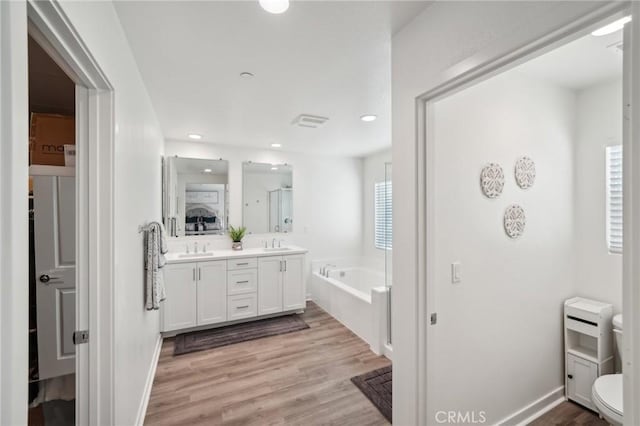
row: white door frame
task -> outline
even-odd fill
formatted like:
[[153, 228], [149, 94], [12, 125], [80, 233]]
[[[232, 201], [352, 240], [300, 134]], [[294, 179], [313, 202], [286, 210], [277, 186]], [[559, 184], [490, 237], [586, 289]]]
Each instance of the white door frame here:
[[[417, 301], [417, 339], [414, 349], [417, 355], [416, 418], [419, 424], [432, 424], [428, 417], [430, 396], [438, 391], [428, 379], [428, 373], [438, 367], [433, 364], [433, 351], [437, 344], [433, 339], [431, 331], [430, 316], [437, 311], [435, 288], [435, 241], [428, 237], [431, 229], [435, 229], [435, 188], [434, 173], [436, 160], [434, 156], [435, 146], [433, 131], [433, 104], [442, 99], [589, 33], [613, 17], [629, 15], [629, 2], [612, 2], [572, 22], [564, 27], [494, 60], [489, 60], [470, 69], [455, 71], [447, 81], [416, 98], [417, 172], [416, 176], [417, 220], [416, 228], [417, 238], [416, 250], [418, 259], [425, 260], [417, 262], [415, 295]], [[633, 179], [625, 179], [625, 263], [630, 266], [625, 268], [625, 278], [623, 283], [625, 306], [625, 345], [630, 351], [632, 339], [627, 339], [628, 334], [634, 336], [633, 342], [635, 366], [640, 362], [640, 327], [632, 325], [640, 323], [640, 262], [633, 260], [632, 255], [640, 253], [640, 226], [633, 227], [633, 216], [640, 217], [640, 197], [633, 198], [633, 204], [627, 201], [633, 184], [636, 192], [640, 193], [640, 150], [636, 150], [633, 157], [625, 155], [625, 177], [634, 170]], [[633, 407], [631, 403], [635, 395], [640, 395], [640, 368], [633, 371], [627, 366], [625, 373], [625, 424], [640, 424], [640, 406]], [[636, 53], [640, 45], [640, 25], [628, 24], [627, 32], [633, 27], [633, 48]], [[640, 108], [635, 110], [633, 120], [634, 135], [640, 134]], [[640, 105], [640, 88], [637, 83], [632, 89], [634, 97], [629, 97]], [[640, 3], [635, 3], [633, 7], [634, 21], [640, 21]], [[634, 70], [640, 70], [640, 54], [633, 56]], [[625, 154], [627, 154], [631, 139], [629, 134], [625, 139]], [[630, 267], [633, 272], [626, 273]], [[625, 56], [629, 53], [625, 48]]]
[[[2, 349], [0, 368], [0, 424], [27, 424], [27, 341], [26, 337], [28, 304], [28, 225], [26, 211], [28, 191], [28, 144], [27, 32], [32, 36], [76, 84], [76, 131], [77, 135], [76, 184], [76, 327], [90, 330], [89, 343], [76, 347], [76, 423], [82, 425], [113, 424], [114, 414], [113, 351], [114, 345], [113, 333], [114, 221], [113, 217], [114, 145], [114, 93], [111, 84], [56, 1], [21, 0], [12, 2], [0, 2], [0, 36], [2, 65], [0, 76], [2, 103], [0, 109], [0, 132], [2, 139], [0, 150], [0, 216], [2, 243], [0, 247], [0, 276], [3, 286], [0, 307], [0, 344], [7, 344], [9, 349]], [[11, 88], [9, 98], [6, 88]]]
[[[633, 2], [631, 8], [634, 21], [625, 28], [624, 45], [625, 86], [624, 99], [624, 128], [623, 132], [624, 168], [624, 216], [623, 285], [623, 319], [624, 323], [623, 342], [623, 352], [626, 357], [623, 368], [624, 380], [624, 399], [623, 408], [625, 425], [635, 425], [640, 424], [640, 354], [640, 226], [638, 219], [640, 215], [640, 143], [640, 102], [640, 78], [636, 77], [640, 74], [640, 2]], [[630, 77], [636, 75], [635, 81]], [[636, 108], [632, 109], [633, 104]]]

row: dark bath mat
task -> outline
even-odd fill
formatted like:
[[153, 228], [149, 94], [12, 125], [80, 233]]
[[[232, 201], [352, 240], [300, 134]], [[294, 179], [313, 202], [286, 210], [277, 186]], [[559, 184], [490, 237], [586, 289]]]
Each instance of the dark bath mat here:
[[217, 328], [180, 334], [175, 337], [174, 355], [178, 355], [220, 347], [242, 342], [298, 331], [309, 328], [308, 324], [297, 314], [238, 324]]
[[374, 405], [389, 422], [392, 422], [392, 366], [388, 366], [351, 378], [351, 380]]

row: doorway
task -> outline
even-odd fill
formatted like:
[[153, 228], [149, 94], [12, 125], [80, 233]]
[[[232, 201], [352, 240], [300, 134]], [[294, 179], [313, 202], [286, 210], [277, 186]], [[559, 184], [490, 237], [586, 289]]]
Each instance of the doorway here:
[[[558, 379], [558, 387], [553, 389], [547, 389], [548, 394], [539, 394], [540, 399], [530, 398], [520, 404], [522, 411], [504, 409], [507, 405], [504, 401], [482, 405], [482, 401], [473, 400], [473, 404], [455, 397], [443, 402], [442, 393], [443, 383], [434, 380], [435, 372], [443, 368], [442, 343], [446, 333], [451, 341], [462, 338], [460, 334], [447, 328], [447, 321], [450, 326], [453, 319], [459, 323], [471, 320], [471, 310], [461, 311], [460, 309], [474, 290], [464, 292], [464, 279], [471, 281], [481, 275], [488, 277], [493, 275], [493, 279], [487, 279], [480, 288], [485, 292], [498, 290], [496, 283], [502, 280], [521, 259], [509, 252], [504, 254], [504, 258], [514, 261], [492, 269], [490, 260], [482, 264], [478, 261], [489, 258], [484, 253], [495, 253], [502, 248], [501, 242], [471, 247], [474, 253], [464, 257], [466, 267], [462, 285], [459, 281], [460, 277], [459, 272], [461, 265], [457, 257], [462, 250], [452, 250], [456, 242], [468, 240], [468, 232], [463, 232], [465, 223], [473, 222], [478, 227], [476, 236], [486, 236], [492, 231], [504, 233], [501, 214], [496, 226], [483, 220], [490, 219], [485, 213], [495, 209], [495, 201], [486, 209], [460, 209], [458, 214], [453, 214], [456, 210], [447, 210], [461, 220], [452, 233], [448, 232], [441, 219], [443, 212], [438, 213], [439, 205], [455, 199], [453, 204], [460, 200], [468, 200], [480, 193], [477, 185], [472, 187], [473, 194], [465, 194], [455, 187], [456, 176], [449, 183], [443, 177], [442, 164], [454, 164], [459, 158], [446, 158], [449, 153], [435, 143], [439, 131], [434, 120], [439, 107], [439, 103], [495, 78], [500, 77], [504, 71], [557, 47], [566, 44], [630, 13], [625, 10], [614, 14], [610, 9], [599, 16], [595, 15], [569, 29], [565, 28], [557, 33], [523, 48], [516, 53], [504, 56], [494, 62], [481, 66], [462, 77], [450, 81], [418, 98], [417, 107], [419, 142], [425, 144], [420, 147], [419, 160], [421, 199], [419, 204], [424, 208], [424, 221], [419, 222], [428, 230], [420, 237], [419, 246], [425, 251], [421, 252], [423, 261], [419, 268], [417, 275], [424, 278], [426, 293], [419, 310], [423, 316], [419, 323], [428, 324], [424, 330], [425, 342], [418, 350], [419, 365], [426, 365], [426, 374], [420, 380], [425, 387], [423, 401], [427, 411], [423, 414], [426, 422], [433, 421], [439, 409], [453, 410], [466, 403], [465, 408], [474, 408], [473, 412], [459, 414], [486, 418], [490, 422], [510, 424], [523, 422], [530, 416], [556, 402], [564, 395], [563, 386], [559, 381], [564, 373], [561, 361], [554, 364], [558, 371], [552, 379]], [[514, 316], [506, 316], [500, 319], [493, 318], [490, 311], [489, 315], [480, 315], [486, 325], [482, 331], [493, 331], [496, 344], [491, 349], [500, 353], [499, 345], [509, 340], [509, 335], [501, 332], [504, 324], [514, 320]], [[511, 153], [508, 159], [500, 157], [499, 162], [510, 162], [504, 167], [505, 191], [509, 190], [507, 201], [513, 202], [516, 185], [513, 178], [515, 159], [527, 152]], [[525, 285], [529, 276], [523, 269], [518, 280], [512, 280], [513, 285], [502, 292], [498, 291], [495, 298], [489, 304], [481, 305], [490, 309], [493, 303], [501, 304], [500, 300], [507, 304], [512, 300], [508, 296], [520, 284], [526, 291], [535, 287]], [[467, 342], [475, 342], [474, 351], [477, 359], [487, 355], [484, 349], [491, 339], [483, 337], [480, 331], [470, 339], [461, 339]], [[499, 385], [491, 380], [491, 374], [496, 369], [487, 369], [486, 363], [482, 369], [469, 368], [475, 374], [487, 374], [484, 384]], [[483, 158], [487, 163], [491, 160], [482, 157], [487, 153], [472, 146], [465, 153], [467, 157]], [[550, 339], [557, 343], [561, 342], [561, 302], [558, 306], [558, 328]], [[513, 124], [513, 117], [510, 110], [501, 117], [507, 123]], [[467, 396], [474, 394], [467, 377], [464, 382]], [[472, 132], [464, 136], [468, 141], [478, 140], [478, 135]], [[526, 126], [535, 125], [536, 114], [530, 116]], [[531, 101], [537, 101], [541, 91], [531, 95]], [[473, 182], [477, 182], [476, 168], [472, 166]], [[562, 146], [557, 146], [557, 155], [564, 155]], [[549, 239], [556, 241], [563, 236], [556, 234]], [[509, 365], [503, 365], [503, 373], [507, 376]], [[620, 117], [618, 129], [622, 135], [622, 117]], [[456, 112], [467, 119], [462, 109], [458, 108]], [[451, 386], [453, 391], [455, 385], [449, 380], [444, 387]], [[473, 217], [462, 213], [466, 211], [474, 211]], [[555, 308], [549, 310], [545, 308], [547, 312], [554, 316]], [[496, 408], [493, 413], [488, 413], [485, 408]], [[436, 229], [439, 240], [432, 238]], [[467, 362], [460, 370], [469, 367], [471, 363]], [[630, 191], [630, 187], [625, 182], [625, 191]], [[458, 130], [463, 133], [470, 125]], [[604, 167], [604, 147], [601, 163]], [[510, 250], [515, 250], [514, 244], [509, 244]], [[626, 280], [625, 288], [631, 287], [630, 283]], [[622, 112], [623, 106], [621, 101], [618, 105]], [[625, 144], [630, 143], [629, 139], [625, 137]], [[464, 174], [469, 170], [461, 170], [460, 174]], [[529, 106], [530, 102], [526, 101], [522, 104]], [[611, 49], [619, 49], [614, 44]], [[476, 110], [486, 112], [481, 107]], [[523, 364], [527, 364], [527, 360], [523, 358]], [[530, 228], [535, 225], [532, 219]], [[618, 270], [620, 278], [623, 271]], [[444, 238], [449, 241], [440, 243]], [[441, 263], [444, 258], [447, 265]], [[625, 252], [625, 263], [628, 258]], [[602, 226], [604, 236], [604, 220]], [[440, 185], [435, 185], [436, 179]], [[630, 89], [627, 85], [625, 92]], [[490, 119], [487, 115], [485, 122]], [[556, 204], [548, 207], [555, 208]]]
[[29, 425], [75, 425], [75, 403], [76, 363], [74, 333], [76, 329], [76, 242], [75, 113], [75, 84], [33, 38], [29, 37], [28, 44], [30, 137], [29, 142], [29, 383]]
[[0, 328], [2, 351], [0, 395], [0, 424], [26, 424], [28, 412], [29, 318], [29, 282], [28, 247], [29, 223], [27, 211], [29, 201], [28, 130], [28, 35], [33, 38], [75, 84], [76, 145], [75, 232], [75, 250], [76, 282], [75, 331], [86, 330], [87, 343], [75, 346], [76, 424], [112, 424], [114, 416], [113, 396], [113, 278], [114, 274], [113, 245], [113, 188], [114, 106], [113, 87], [57, 2], [26, 0], [0, 3], [0, 34], [2, 39], [0, 85], [3, 94], [0, 124], [3, 139], [0, 148], [0, 194], [0, 216], [6, 225], [1, 231], [0, 273], [3, 285], [3, 296], [0, 302]]

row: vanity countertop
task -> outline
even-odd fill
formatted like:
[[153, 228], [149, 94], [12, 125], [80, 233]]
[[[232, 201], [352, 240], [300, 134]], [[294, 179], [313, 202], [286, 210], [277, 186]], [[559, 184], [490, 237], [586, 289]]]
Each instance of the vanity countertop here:
[[257, 248], [249, 248], [238, 251], [230, 250], [232, 249], [213, 250], [207, 253], [190, 254], [175, 252], [170, 252], [165, 255], [166, 260], [168, 264], [182, 263], [201, 262], [221, 260], [257, 257], [279, 256], [301, 254], [307, 253], [307, 249], [294, 246], [287, 246], [287, 247], [271, 249]]

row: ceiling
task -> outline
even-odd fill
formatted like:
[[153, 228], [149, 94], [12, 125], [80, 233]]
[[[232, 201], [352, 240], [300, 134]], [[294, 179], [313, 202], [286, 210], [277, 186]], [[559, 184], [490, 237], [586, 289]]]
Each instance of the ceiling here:
[[29, 112], [75, 115], [75, 84], [42, 48], [37, 44], [33, 38], [29, 37], [28, 42], [29, 90]]
[[[166, 139], [186, 140], [189, 133], [203, 134], [203, 141], [230, 145], [269, 148], [272, 143], [281, 143], [283, 150], [317, 154], [361, 156], [390, 146], [391, 35], [415, 17], [429, 3], [422, 1], [292, 1], [288, 11], [278, 16], [263, 11], [256, 1], [224, 1], [192, 2], [188, 1], [148, 2], [114, 2], [158, 117]], [[328, 121], [319, 128], [293, 127], [292, 122], [300, 113], [328, 117]], [[375, 114], [379, 118], [373, 122], [362, 122], [359, 117], [365, 114]], [[240, 78], [240, 72], [253, 72], [254, 78]]]
[[598, 37], [588, 35], [534, 59], [516, 68], [520, 72], [530, 76], [548, 81], [559, 86], [575, 90], [580, 90], [601, 82], [618, 78], [622, 78], [623, 66], [622, 62], [623, 58], [622, 52], [616, 47], [622, 43], [622, 30], [609, 35]]

